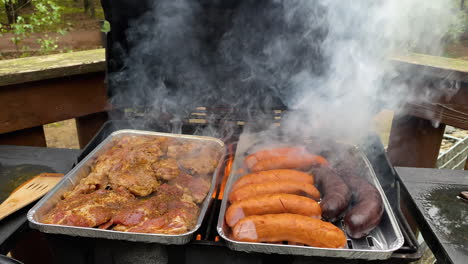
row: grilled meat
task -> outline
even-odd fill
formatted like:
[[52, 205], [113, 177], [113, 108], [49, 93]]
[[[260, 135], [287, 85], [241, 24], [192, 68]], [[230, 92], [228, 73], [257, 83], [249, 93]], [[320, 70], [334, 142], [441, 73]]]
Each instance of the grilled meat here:
[[94, 161], [89, 175], [81, 180], [79, 184], [72, 191], [65, 194], [63, 199], [47, 214], [44, 223], [98, 228], [129, 232], [172, 234], [179, 234], [187, 232], [195, 226], [200, 210], [197, 204], [204, 200], [211, 186], [210, 179], [205, 175], [213, 172], [219, 158], [219, 150], [213, 145], [206, 145], [164, 137], [138, 136], [126, 136], [115, 140], [113, 146], [107, 150]]
[[176, 160], [172, 158], [166, 158], [168, 159], [163, 159], [153, 165], [153, 169], [155, 172], [155, 174], [158, 179], [167, 180], [172, 180], [176, 178], [181, 172], [178, 165]]
[[113, 229], [119, 231], [145, 233], [180, 234], [191, 230], [194, 226], [200, 209], [192, 202], [181, 200], [184, 196], [183, 190], [175, 186], [170, 186], [164, 183], [158, 189], [155, 195], [146, 200], [140, 200], [130, 204], [118, 212], [114, 218], [112, 223], [117, 224]]
[[127, 203], [135, 200], [135, 197], [123, 189], [117, 190], [99, 190], [89, 194], [77, 194], [65, 200], [61, 200], [46, 216], [43, 222], [47, 224], [54, 224], [84, 227], [96, 227], [109, 221], [121, 206]]
[[168, 147], [167, 157], [178, 159], [178, 164], [184, 169], [189, 172], [196, 175], [207, 175], [213, 172], [216, 168], [218, 161], [219, 154], [218, 148], [211, 144], [199, 145], [201, 144], [195, 144], [192, 142], [187, 142], [180, 145], [172, 146]]
[[108, 182], [108, 179], [107, 174], [103, 174], [91, 173], [86, 177], [82, 179], [81, 179], [80, 183], [76, 186], [74, 190], [67, 192], [63, 195], [64, 198], [68, 198], [77, 194], [87, 194], [99, 189], [103, 189], [107, 186]]
[[211, 186], [210, 182], [207, 178], [203, 177], [194, 177], [187, 174], [182, 174], [173, 180], [168, 183], [172, 185], [176, 186], [182, 189], [187, 195], [192, 197], [194, 203], [198, 203], [202, 202], [206, 196]]

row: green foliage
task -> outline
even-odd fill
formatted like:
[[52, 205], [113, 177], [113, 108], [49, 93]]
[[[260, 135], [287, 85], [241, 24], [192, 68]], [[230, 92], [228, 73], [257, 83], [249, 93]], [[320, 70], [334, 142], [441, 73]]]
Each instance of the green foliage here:
[[[462, 34], [468, 31], [468, 18], [467, 7], [465, 7], [465, 10], [459, 10], [460, 0], [452, 0], [452, 4], [458, 9], [454, 12], [454, 17], [453, 22], [449, 28], [445, 36], [448, 42], [457, 42], [461, 34]], [[468, 5], [468, 0], [467, 2], [465, 5]]]
[[57, 41], [58, 41], [58, 37], [52, 38], [47, 34], [43, 37], [45, 38], [41, 38], [37, 39], [37, 43], [40, 44], [41, 53], [44, 54], [48, 54], [54, 51], [58, 48]]
[[105, 19], [101, 27], [101, 31], [105, 33], [106, 33], [110, 32], [111, 28], [110, 23], [106, 20]]
[[[12, 24], [10, 32], [14, 34], [11, 39], [18, 51], [22, 41], [33, 33], [37, 33], [45, 31], [51, 28], [56, 24], [61, 23], [61, 7], [56, 2], [56, 0], [34, 0], [32, 3], [34, 11], [31, 15], [18, 16], [16, 23]], [[57, 38], [49, 37], [46, 33], [45, 37], [37, 40], [41, 48], [41, 53], [46, 54], [58, 48], [57, 42]], [[64, 35], [66, 31], [58, 28], [57, 33]], [[5, 33], [7, 29], [2, 27], [1, 31]], [[6, 0], [0, 0], [4, 4]], [[11, 0], [15, 2], [18, 0]]]

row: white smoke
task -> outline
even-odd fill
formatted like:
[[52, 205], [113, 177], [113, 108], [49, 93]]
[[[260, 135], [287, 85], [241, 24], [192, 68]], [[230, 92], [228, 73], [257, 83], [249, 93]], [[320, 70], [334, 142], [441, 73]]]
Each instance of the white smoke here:
[[248, 117], [257, 108], [266, 110], [277, 105], [277, 99], [293, 111], [281, 123], [291, 133], [308, 135], [313, 134], [335, 133], [337, 137], [347, 136], [355, 139], [365, 136], [373, 115], [382, 107], [398, 107], [405, 101], [423, 102], [435, 97], [452, 96], [458, 88], [454, 83], [444, 80], [430, 84], [431, 88], [424, 93], [409, 93], [413, 85], [427, 85], [425, 73], [411, 69], [402, 72], [389, 59], [390, 55], [413, 51], [438, 55], [443, 51], [443, 42], [445, 34], [456, 21], [454, 1], [440, 0], [275, 0], [267, 1], [245, 0], [236, 2], [232, 10], [226, 11], [221, 8], [206, 8], [209, 2], [218, 6], [220, 1], [161, 0], [154, 1], [153, 10], [134, 22], [134, 26], [127, 31], [128, 40], [133, 47], [126, 56], [125, 69], [111, 77], [115, 85], [125, 88], [113, 98], [115, 102], [131, 101], [130, 105], [149, 106], [158, 111], [176, 113], [175, 118], [183, 118], [186, 106], [208, 106], [214, 102], [245, 110]]
[[[305, 123], [310, 125], [303, 127], [303, 133], [337, 133], [337, 137], [349, 137], [356, 139], [365, 136], [375, 113], [383, 107], [397, 108], [406, 102], [421, 103], [437, 97], [452, 96], [458, 88], [454, 82], [444, 80], [434, 83], [422, 93], [423, 89], [418, 89], [418, 93], [410, 92], [415, 88], [405, 81], [411, 79], [411, 85], [427, 85], [423, 80], [428, 79], [424, 72], [409, 68], [401, 72], [389, 58], [394, 54], [403, 54], [409, 51], [414, 51], [440, 55], [443, 51], [443, 40], [450, 27], [459, 22], [454, 14], [455, 7], [451, 5], [454, 1], [438, 0], [404, 0], [382, 1], [374, 0], [340, 1], [333, 0], [305, 1], [288, 1], [290, 12], [295, 12], [298, 6], [320, 3], [327, 11], [325, 20], [329, 31], [321, 47], [330, 64], [326, 73], [318, 79], [304, 70], [293, 77], [294, 83], [297, 87], [297, 95], [291, 106], [309, 114], [309, 120], [304, 122], [304, 115], [297, 118], [293, 115], [288, 126]], [[321, 85], [320, 93], [310, 87], [317, 84]]]

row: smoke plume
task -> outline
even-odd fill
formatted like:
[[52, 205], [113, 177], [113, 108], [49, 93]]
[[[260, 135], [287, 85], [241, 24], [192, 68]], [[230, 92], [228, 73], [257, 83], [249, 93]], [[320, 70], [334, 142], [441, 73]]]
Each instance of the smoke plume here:
[[453, 82], [443, 81], [434, 84], [425, 94], [409, 93], [408, 81], [425, 83], [425, 72], [401, 71], [389, 59], [390, 55], [413, 51], [438, 55], [442, 53], [444, 35], [455, 22], [453, 1], [439, 0], [363, 0], [349, 1], [327, 0], [276, 0], [266, 1], [246, 0], [225, 4], [221, 1], [159, 0], [154, 2], [152, 9], [135, 21], [126, 34], [129, 48], [122, 70], [111, 76], [114, 86], [120, 87], [112, 99], [114, 104], [129, 107], [151, 108], [154, 116], [166, 111], [174, 114], [173, 119], [181, 119], [197, 106], [223, 107], [227, 109], [241, 109], [248, 117], [280, 108], [289, 108], [290, 112], [282, 121], [282, 126], [291, 133], [299, 135], [324, 134], [355, 139], [365, 136], [373, 115], [383, 107], [398, 108], [405, 101], [423, 102], [435, 97], [452, 96], [458, 87]]

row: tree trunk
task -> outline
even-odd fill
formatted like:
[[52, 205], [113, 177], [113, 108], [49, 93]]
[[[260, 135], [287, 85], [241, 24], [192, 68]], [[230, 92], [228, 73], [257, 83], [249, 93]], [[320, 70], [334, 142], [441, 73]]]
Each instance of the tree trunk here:
[[17, 8], [21, 7], [25, 7], [31, 4], [32, 1], [28, 0], [17, 0]]
[[95, 18], [95, 7], [94, 2], [93, 0], [89, 0], [90, 4], [89, 2], [89, 8], [90, 14], [92, 18]]
[[95, 16], [95, 10], [94, 1], [92, 0], [83, 0], [84, 10], [85, 13], [89, 13], [93, 19]]
[[6, 0], [8, 1], [5, 1], [5, 7], [8, 23], [10, 25], [16, 23], [17, 15], [15, 11], [15, 7], [14, 3], [10, 0]]

